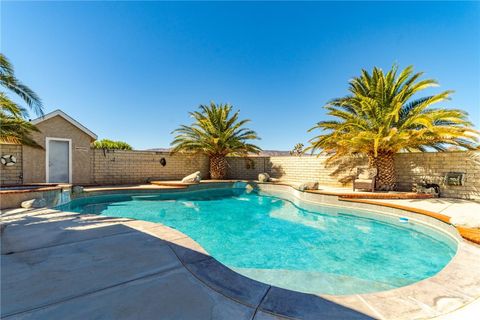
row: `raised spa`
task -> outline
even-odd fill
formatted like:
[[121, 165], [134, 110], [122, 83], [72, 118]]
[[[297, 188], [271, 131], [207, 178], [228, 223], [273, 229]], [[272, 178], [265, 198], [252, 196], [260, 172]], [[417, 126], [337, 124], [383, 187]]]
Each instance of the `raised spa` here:
[[232, 269], [248, 277], [277, 286], [298, 291], [321, 294], [346, 295], [387, 290], [407, 285], [435, 275], [452, 259], [456, 251], [456, 242], [445, 233], [426, 226], [390, 216], [343, 208], [294, 202], [280, 197], [263, 195], [257, 192], [246, 192], [245, 188], [225, 188], [184, 192], [162, 193], [142, 195], [106, 195], [78, 199], [57, 208], [66, 211], [100, 214], [105, 216], [124, 217], [160, 223], [178, 229], [199, 243], [216, 259]]

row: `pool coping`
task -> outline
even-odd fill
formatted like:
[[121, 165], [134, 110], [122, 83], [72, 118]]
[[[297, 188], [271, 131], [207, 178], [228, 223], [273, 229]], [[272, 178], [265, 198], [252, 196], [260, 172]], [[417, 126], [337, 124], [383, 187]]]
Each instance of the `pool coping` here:
[[49, 183], [43, 184], [40, 183], [36, 184], [30, 184], [10, 185], [6, 185], [3, 187], [20, 187], [37, 186], [41, 186], [36, 188], [28, 189], [0, 190], [0, 195], [10, 194], [25, 193], [30, 193], [46, 191], [61, 190], [59, 189], [69, 188], [73, 185], [69, 184], [55, 184]]
[[[322, 311], [326, 304], [333, 302], [379, 319], [396, 319], [404, 317], [410, 319], [434, 317], [449, 313], [470, 303], [480, 297], [480, 271], [472, 270], [471, 265], [480, 265], [480, 249], [461, 239], [443, 216], [422, 212], [403, 206], [387, 206], [383, 203], [370, 203], [362, 199], [340, 199], [336, 198], [336, 202], [345, 204], [351, 203], [355, 209], [379, 212], [378, 207], [389, 208], [393, 211], [384, 214], [398, 215], [398, 210], [404, 214], [410, 213], [427, 225], [438, 227], [458, 241], [457, 252], [447, 266], [434, 276], [406, 286], [390, 290], [364, 294], [344, 295], [319, 295], [299, 292], [268, 285], [246, 277], [227, 267], [208, 254], [204, 248], [186, 234], [162, 224], [131, 219], [138, 224], [155, 224], [157, 228], [179, 236], [165, 240], [161, 235], [149, 232], [148, 228], [140, 228], [141, 230], [168, 242], [186, 269], [210, 288], [233, 300], [248, 306], [255, 307], [250, 297], [258, 295], [259, 287], [268, 287], [264, 297], [259, 301], [256, 308], [272, 315], [294, 319], [310, 318]], [[300, 191], [287, 184], [282, 184], [280, 188], [288, 188], [289, 192], [298, 197], [301, 201], [314, 202], [322, 205], [336, 205], [332, 203], [334, 196]], [[279, 184], [261, 184], [261, 189], [279, 188]], [[167, 192], [173, 189], [150, 189], [149, 192]], [[317, 201], [325, 197], [333, 198], [326, 202]], [[268, 294], [268, 305], [263, 301]]]

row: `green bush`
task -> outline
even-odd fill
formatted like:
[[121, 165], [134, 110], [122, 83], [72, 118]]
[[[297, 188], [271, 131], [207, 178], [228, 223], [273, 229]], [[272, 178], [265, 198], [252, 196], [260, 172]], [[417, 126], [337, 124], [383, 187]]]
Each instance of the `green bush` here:
[[114, 141], [107, 139], [101, 139], [103, 140], [98, 140], [92, 143], [92, 147], [95, 149], [99, 149], [118, 150], [132, 150], [132, 148], [128, 143], [121, 141]]

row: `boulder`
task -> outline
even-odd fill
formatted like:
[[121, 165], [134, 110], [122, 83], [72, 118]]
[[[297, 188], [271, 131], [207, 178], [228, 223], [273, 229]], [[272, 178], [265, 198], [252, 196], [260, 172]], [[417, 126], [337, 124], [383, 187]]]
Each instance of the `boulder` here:
[[264, 172], [265, 173], [260, 173], [258, 176], [258, 181], [261, 182], [266, 182], [270, 181], [270, 177], [269, 174]]
[[437, 196], [437, 194], [436, 190], [432, 187], [428, 188], [426, 188], [424, 189], [424, 193], [429, 194], [436, 196]]
[[24, 208], [30, 209], [31, 208], [39, 208], [46, 207], [46, 200], [43, 198], [36, 198], [38, 199], [33, 199], [24, 201], [21, 203], [21, 207]]
[[413, 186], [412, 191], [418, 193], [426, 194], [430, 194], [437, 197], [440, 197], [440, 188], [439, 184], [429, 183], [425, 181], [422, 181], [418, 183], [414, 183]]
[[436, 188], [436, 187], [428, 185], [418, 184], [414, 184], [412, 190], [413, 191], [417, 193], [426, 194], [430, 194], [437, 197], [439, 196], [439, 187]]
[[183, 183], [199, 183], [201, 181], [200, 172], [201, 171], [197, 171], [197, 172], [191, 174], [185, 177], [180, 181]]
[[297, 188], [301, 191], [310, 190], [318, 190], [318, 186], [319, 186], [318, 182], [307, 182], [302, 184]]
[[75, 194], [78, 194], [83, 193], [84, 189], [84, 187], [82, 186], [75, 186], [72, 188], [72, 192]]

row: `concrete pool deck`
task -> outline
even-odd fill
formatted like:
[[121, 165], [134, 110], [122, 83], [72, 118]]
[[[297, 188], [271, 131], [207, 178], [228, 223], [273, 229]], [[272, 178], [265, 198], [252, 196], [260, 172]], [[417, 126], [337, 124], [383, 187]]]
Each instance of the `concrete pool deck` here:
[[[69, 213], [46, 209], [28, 212], [23, 210], [10, 210], [4, 213], [3, 219], [6, 226], [2, 233], [2, 319], [89, 319], [93, 318], [118, 319], [283, 319], [269, 312], [282, 307], [279, 303], [280, 299], [294, 298], [296, 293], [277, 288], [251, 280], [235, 273], [214, 260], [195, 242], [180, 232], [158, 224], [148, 222]], [[326, 300], [320, 300], [303, 307], [301, 318], [311, 318], [314, 314], [325, 318], [370, 319], [362, 313]]]
[[433, 277], [402, 288], [377, 293], [343, 296], [317, 296], [278, 288], [249, 279], [220, 264], [185, 234], [160, 224], [129, 219], [77, 214], [49, 209], [34, 210], [10, 210], [2, 212], [1, 307], [1, 319], [88, 319], [92, 318], [117, 319], [321, 319], [422, 319], [440, 316], [444, 319], [466, 319], [465, 314], [478, 314], [478, 299], [480, 295], [480, 267], [480, 248], [464, 241], [460, 242], [457, 254], [444, 270]]
[[386, 204], [391, 204], [435, 212], [449, 217], [455, 220], [460, 220], [464, 218], [468, 218], [471, 220], [475, 219], [480, 222], [480, 202], [470, 200], [447, 198], [432, 198], [430, 199], [376, 199], [371, 201]]

